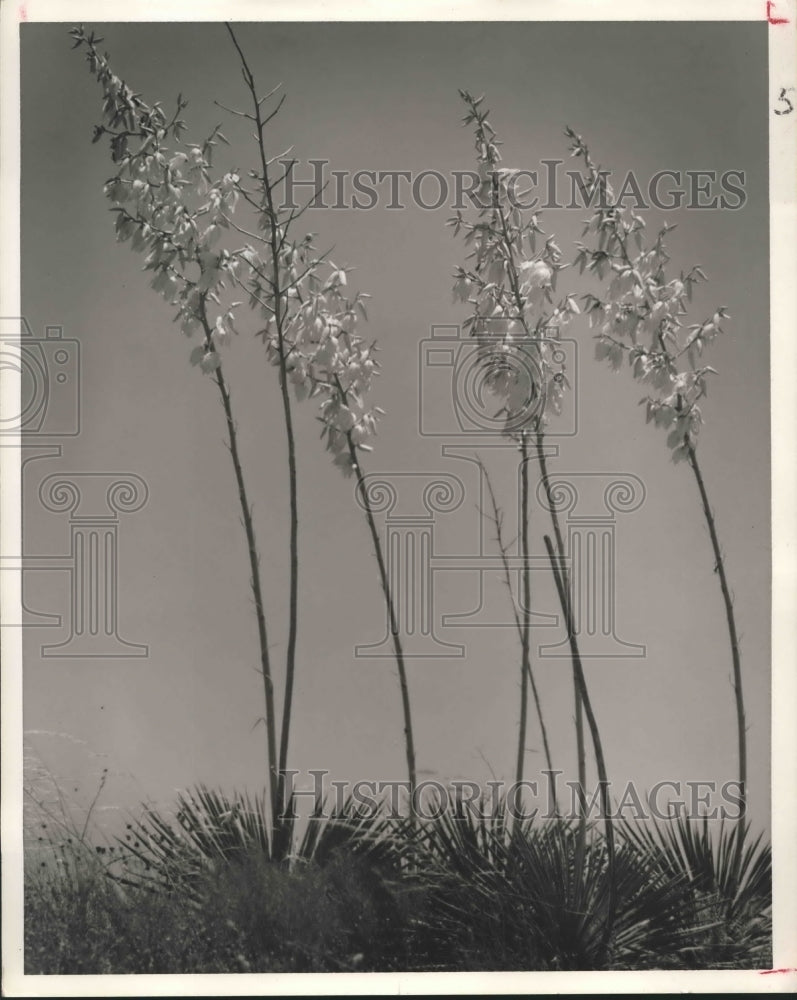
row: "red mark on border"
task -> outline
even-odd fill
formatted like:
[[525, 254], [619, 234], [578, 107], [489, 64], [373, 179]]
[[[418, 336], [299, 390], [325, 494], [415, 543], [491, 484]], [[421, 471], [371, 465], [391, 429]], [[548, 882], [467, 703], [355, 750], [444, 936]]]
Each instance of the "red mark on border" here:
[[19, 14], [19, 18], [20, 22], [27, 22], [27, 9], [24, 3], [20, 5], [18, 10]]
[[762, 975], [779, 974], [793, 972], [797, 972], [797, 968], [781, 968], [777, 969], [765, 970], [759, 973]]
[[787, 18], [776, 17], [774, 14], [775, 5], [774, 0], [767, 0], [767, 7], [766, 5], [768, 23], [772, 25], [780, 25], [789, 23]]

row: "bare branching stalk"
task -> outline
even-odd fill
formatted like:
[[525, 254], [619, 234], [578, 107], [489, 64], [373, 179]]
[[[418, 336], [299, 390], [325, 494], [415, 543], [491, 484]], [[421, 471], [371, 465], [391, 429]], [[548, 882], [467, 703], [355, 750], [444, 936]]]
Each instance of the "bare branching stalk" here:
[[274, 203], [274, 183], [270, 180], [268, 159], [265, 148], [264, 132], [268, 119], [263, 117], [254, 77], [231, 25], [227, 22], [226, 26], [241, 62], [243, 79], [252, 99], [253, 110], [250, 117], [254, 124], [261, 171], [260, 179], [264, 198], [263, 210], [267, 218], [269, 247], [272, 269], [271, 285], [279, 364], [279, 378], [288, 452], [290, 531], [289, 625], [286, 659], [286, 670], [283, 709], [280, 732], [279, 763], [277, 801], [280, 813], [288, 812], [285, 791], [292, 710], [298, 625], [298, 509], [295, 441], [286, 361], [287, 357], [284, 324], [286, 312], [283, 308], [283, 289], [280, 275], [279, 256], [284, 241]]
[[[523, 640], [523, 630], [517, 604], [512, 587], [508, 558], [508, 546], [503, 537], [503, 514], [499, 507], [489, 474], [481, 460], [476, 460], [487, 487], [493, 511], [489, 516], [495, 527], [496, 533], [496, 541], [503, 568], [504, 581], [509, 593], [512, 607], [513, 617], [521, 644]], [[554, 772], [547, 731], [538, 690], [530, 659], [527, 665], [528, 681], [531, 687], [540, 728], [548, 772], [551, 776]], [[554, 788], [553, 795], [554, 812], [558, 814], [558, 807]]]
[[404, 724], [405, 745], [410, 797], [410, 818], [414, 816], [414, 800], [417, 783], [415, 749], [409, 689], [403, 651], [394, 603], [379, 535], [358, 455], [350, 433], [347, 436], [350, 457], [358, 485], [358, 489], [370, 531], [388, 615], [389, 626], [394, 648], [401, 693]]

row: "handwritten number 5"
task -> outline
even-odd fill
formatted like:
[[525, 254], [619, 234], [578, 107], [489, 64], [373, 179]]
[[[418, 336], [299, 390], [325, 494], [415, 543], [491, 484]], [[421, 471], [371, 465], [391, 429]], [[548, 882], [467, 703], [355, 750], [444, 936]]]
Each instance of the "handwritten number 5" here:
[[786, 104], [788, 106], [784, 109], [775, 108], [774, 113], [779, 116], [790, 114], [794, 111], [794, 107], [791, 101], [787, 95], [787, 91], [795, 90], [795, 87], [790, 87], [786, 88], [781, 88], [780, 93], [777, 100]]

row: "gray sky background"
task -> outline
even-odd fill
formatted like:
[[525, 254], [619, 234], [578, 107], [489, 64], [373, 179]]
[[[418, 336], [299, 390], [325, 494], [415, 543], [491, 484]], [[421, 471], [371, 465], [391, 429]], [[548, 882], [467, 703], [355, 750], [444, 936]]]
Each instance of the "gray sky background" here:
[[[82, 430], [57, 461], [32, 463], [25, 504], [27, 553], [62, 553], [68, 549], [67, 520], [42, 510], [35, 494], [42, 476], [58, 471], [133, 471], [149, 484], [149, 504], [120, 523], [120, 635], [151, 647], [147, 660], [42, 660], [38, 649], [56, 630], [28, 630], [25, 639], [25, 723], [30, 747], [75, 797], [90, 798], [102, 767], [110, 769], [103, 804], [133, 806], [145, 797], [162, 803], [191, 783], [257, 789], [263, 773], [262, 691], [243, 537], [217, 391], [187, 363], [191, 347], [140, 270], [143, 260], [115, 242], [102, 184], [111, 172], [106, 143], [90, 144], [102, 92], [61, 24], [22, 28], [22, 308], [35, 333], [54, 323], [82, 343]], [[768, 245], [766, 24], [486, 24], [249, 24], [239, 34], [263, 93], [282, 80], [288, 100], [268, 136], [274, 153], [292, 144], [298, 159], [325, 158], [335, 170], [473, 169], [471, 134], [460, 127], [459, 87], [485, 93], [508, 165], [538, 169], [541, 159], [567, 159], [565, 123], [583, 134], [604, 166], [648, 178], [658, 170], [744, 170], [748, 203], [740, 210], [668, 212], [673, 269], [701, 263], [711, 279], [694, 301], [694, 323], [724, 304], [733, 318], [706, 360], [719, 371], [706, 402], [699, 450], [737, 602], [749, 727], [751, 809], [758, 826], [769, 825], [770, 623]], [[724, 611], [694, 481], [686, 465], [672, 467], [663, 434], [645, 425], [639, 385], [593, 361], [591, 333], [580, 320], [568, 332], [580, 342], [579, 434], [564, 440], [552, 471], [633, 473], [646, 484], [646, 504], [617, 522], [617, 627], [620, 638], [647, 645], [646, 659], [586, 662], [610, 775], [616, 783], [734, 779], [736, 732]], [[384, 610], [365, 522], [352, 490], [321, 449], [313, 402], [296, 406], [301, 526], [301, 614], [291, 765], [297, 769], [328, 768], [334, 778], [404, 778], [399, 692], [392, 661], [355, 659], [353, 645], [383, 638]], [[451, 271], [465, 253], [445, 226], [448, 209], [392, 211], [313, 211], [304, 220], [338, 264], [354, 264], [353, 285], [372, 294], [367, 331], [381, 343], [383, 369], [372, 396], [387, 411], [367, 471], [441, 471], [468, 477], [467, 465], [441, 457], [440, 442], [417, 434], [419, 345], [433, 324], [459, 323], [466, 313], [451, 301]], [[511, 777], [516, 749], [519, 652], [513, 630], [473, 630], [445, 637], [469, 645], [466, 659], [416, 661], [409, 665], [419, 767], [439, 779]], [[243, 108], [246, 98], [234, 52], [222, 25], [99, 25], [116, 72], [149, 101], [187, 96], [190, 138], [200, 140], [220, 121], [232, 143], [218, 163], [246, 168], [254, 157], [244, 128], [212, 103]], [[285, 451], [276, 375], [246, 323], [225, 357], [260, 544], [272, 651], [280, 676], [287, 632], [288, 523]], [[569, 663], [550, 659], [536, 666], [556, 765], [572, 776], [575, 762]], [[478, 522], [472, 476], [464, 508], [438, 523], [439, 552], [472, 552]], [[64, 574], [28, 574], [27, 603], [37, 610], [66, 613], [68, 594]], [[438, 583], [438, 613], [468, 609], [475, 599], [474, 578], [448, 573]], [[579, 234], [584, 211], [550, 211], [541, 221], [567, 251]], [[490, 463], [501, 504], [511, 510], [514, 485], [510, 452]], [[556, 614], [555, 594], [546, 574], [537, 574], [535, 608]], [[527, 777], [544, 764], [531, 712]], [[590, 283], [566, 271], [558, 288], [584, 294]], [[536, 555], [550, 523], [538, 517], [532, 527]], [[666, 213], [647, 214], [652, 229]]]

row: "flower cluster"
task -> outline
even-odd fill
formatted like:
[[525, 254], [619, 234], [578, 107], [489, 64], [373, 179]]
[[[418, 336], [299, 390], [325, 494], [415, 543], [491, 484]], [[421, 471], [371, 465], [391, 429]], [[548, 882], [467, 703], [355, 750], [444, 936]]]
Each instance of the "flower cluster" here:
[[[179, 310], [176, 317], [188, 337], [201, 330], [205, 341], [191, 353], [191, 361], [208, 373], [219, 366], [218, 348], [235, 329], [233, 311], [237, 303], [222, 307], [220, 295], [227, 281], [234, 281], [240, 264], [237, 254], [215, 247], [237, 202], [237, 174], [229, 173], [214, 183], [211, 178], [213, 148], [226, 139], [218, 128], [201, 144], [184, 143], [181, 137], [187, 125], [179, 116], [187, 103], [178, 95], [176, 113], [169, 120], [158, 102], [150, 106], [110, 69], [107, 56], [101, 56], [96, 46], [103, 40], [76, 27], [70, 31], [77, 47], [85, 44], [89, 68], [103, 88], [103, 123], [95, 127], [94, 142], [107, 135], [116, 172], [104, 186], [116, 214], [116, 235], [121, 242], [129, 242], [135, 251], [146, 253], [144, 269], [153, 272], [151, 287]], [[209, 316], [208, 302], [218, 305], [218, 315]]]
[[346, 296], [347, 270], [318, 255], [309, 234], [299, 242], [287, 240], [283, 226], [275, 268], [270, 246], [265, 245], [260, 252], [248, 244], [240, 255], [248, 266], [248, 274], [238, 282], [247, 290], [251, 306], [259, 311], [266, 324], [257, 334], [265, 343], [268, 359], [275, 367], [283, 368], [298, 401], [318, 396], [323, 436], [336, 464], [347, 476], [354, 471], [356, 449], [371, 450], [367, 440], [375, 434], [378, 417], [383, 412], [379, 407], [367, 408], [363, 400], [379, 367], [375, 357], [376, 345], [367, 342], [356, 333], [358, 322], [367, 318], [365, 303], [368, 297], [365, 293], [356, 293], [351, 299]]
[[481, 183], [475, 198], [478, 208], [477, 220], [469, 223], [459, 211], [449, 222], [456, 235], [463, 230], [466, 245], [471, 248], [470, 265], [455, 270], [454, 299], [472, 307], [464, 326], [476, 340], [488, 387], [501, 399], [500, 415], [505, 417], [504, 432], [512, 438], [530, 429], [541, 430], [551, 414], [560, 413], [563, 393], [568, 383], [559, 345], [560, 328], [581, 310], [571, 295], [554, 306], [557, 276], [562, 267], [562, 253], [552, 236], [546, 238], [536, 213], [527, 218], [519, 207], [515, 188], [520, 172], [500, 166], [499, 141], [481, 105], [484, 99], [459, 91], [467, 109], [463, 124], [474, 128], [476, 156]]
[[[347, 271], [327, 262], [315, 251], [311, 234], [298, 241], [288, 239], [292, 216], [275, 209], [268, 180], [253, 170], [248, 175], [256, 184], [250, 189], [235, 170], [213, 180], [212, 154], [219, 142], [228, 142], [218, 127], [201, 145], [181, 141], [186, 126], [180, 115], [186, 104], [180, 95], [174, 116], [169, 120], [159, 103], [150, 106], [114, 73], [96, 47], [102, 40], [80, 28], [70, 31], [76, 46], [85, 45], [90, 68], [104, 90], [104, 123], [95, 127], [94, 142], [108, 135], [116, 172], [104, 187], [116, 213], [116, 237], [146, 255], [144, 269], [153, 272], [151, 286], [178, 310], [175, 319], [189, 338], [200, 330], [204, 341], [191, 352], [190, 362], [209, 374], [220, 367], [219, 350], [236, 331], [235, 309], [242, 304], [221, 299], [228, 285], [241, 288], [266, 323], [260, 332], [270, 362], [284, 371], [298, 398], [319, 397], [323, 435], [336, 463], [347, 475], [353, 471], [355, 449], [367, 449], [381, 409], [365, 407], [364, 398], [378, 367], [374, 347], [356, 334], [357, 321], [365, 317], [365, 294], [346, 299]], [[256, 212], [258, 233], [249, 232], [235, 222], [234, 213], [243, 202]], [[223, 234], [245, 234], [251, 241], [231, 250], [218, 245]]]
[[379, 407], [367, 408], [364, 399], [378, 370], [375, 344], [367, 342], [355, 332], [359, 319], [366, 318], [363, 293], [357, 293], [351, 301], [342, 293], [346, 283], [346, 272], [331, 265], [331, 274], [324, 283], [313, 273], [309, 295], [297, 311], [291, 330], [292, 344], [288, 360], [290, 375], [299, 398], [305, 394], [321, 396], [320, 413], [327, 448], [334, 456], [334, 461], [348, 476], [354, 469], [354, 449], [372, 450], [367, 440], [376, 433], [376, 422], [383, 411]]
[[606, 298], [587, 294], [585, 310], [596, 333], [596, 357], [619, 371], [626, 358], [635, 378], [650, 388], [641, 402], [646, 406], [646, 419], [668, 430], [667, 442], [675, 463], [689, 456], [703, 420], [699, 402], [707, 391], [707, 376], [715, 370], [699, 363], [704, 349], [722, 330], [722, 321], [729, 317], [724, 308], [717, 308], [709, 320], [687, 326], [684, 321], [696, 285], [707, 278], [699, 266], [670, 278], [666, 270], [670, 259], [664, 239], [672, 226], [663, 225], [652, 242], [645, 239], [645, 220], [616, 202], [605, 173], [595, 164], [584, 141], [571, 129], [567, 129], [572, 155], [583, 161], [587, 184], [597, 207], [585, 225], [584, 236], [591, 236], [591, 246], [579, 243], [576, 261], [582, 274], [586, 269], [608, 284]]
[[[330, 261], [325, 265], [314, 253], [310, 238], [306, 237], [299, 246], [288, 246], [282, 251], [284, 271], [291, 276], [286, 286], [282, 323], [282, 346], [286, 374], [298, 400], [318, 396], [323, 437], [336, 465], [348, 476], [355, 470], [355, 449], [370, 451], [369, 438], [375, 434], [378, 417], [384, 412], [379, 407], [367, 408], [364, 400], [378, 371], [375, 344], [366, 342], [356, 331], [359, 320], [367, 318], [364, 293], [356, 293], [351, 299], [346, 296], [347, 272]], [[265, 341], [269, 360], [276, 366], [280, 365], [280, 341], [275, 313], [262, 286], [251, 290], [256, 299], [266, 303], [262, 308], [268, 314], [266, 328], [259, 332]]]

